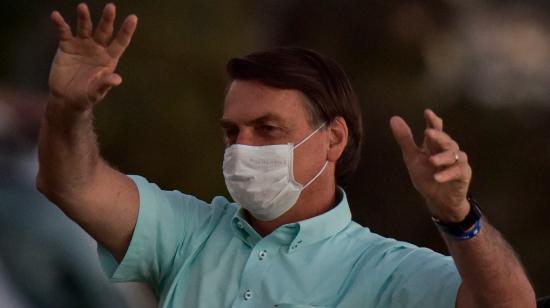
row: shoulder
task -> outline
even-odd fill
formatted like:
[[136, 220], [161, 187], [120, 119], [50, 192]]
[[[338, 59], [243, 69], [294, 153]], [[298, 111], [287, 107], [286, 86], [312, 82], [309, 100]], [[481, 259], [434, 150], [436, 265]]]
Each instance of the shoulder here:
[[155, 183], [149, 181], [144, 177], [137, 175], [127, 175], [134, 182], [138, 189], [140, 197], [140, 205], [144, 205], [146, 203], [150, 203], [158, 205], [192, 206], [204, 206], [211, 210], [226, 212], [224, 211], [234, 212], [239, 208], [235, 203], [231, 203], [228, 199], [222, 196], [216, 196], [209, 202], [204, 201], [193, 195], [176, 190], [166, 190], [162, 189]]
[[435, 261], [452, 264], [452, 259], [439, 253], [427, 248], [419, 247], [414, 244], [382, 236], [371, 231], [367, 228], [360, 225], [352, 221], [343, 231], [338, 234], [339, 240], [352, 248], [354, 254], [357, 262], [364, 265], [368, 268], [373, 265], [380, 269], [384, 269], [391, 272], [401, 265], [406, 264], [409, 266]]
[[204, 201], [190, 194], [184, 193], [178, 190], [163, 190], [157, 184], [150, 182], [142, 176], [131, 175], [129, 177], [133, 180], [137, 187], [139, 192], [139, 210], [137, 227], [144, 226], [148, 229], [153, 228], [164, 230], [163, 235], [170, 237], [174, 234], [186, 233], [188, 236], [197, 232], [204, 233], [208, 233], [221, 221], [228, 220], [233, 216], [238, 209], [237, 205], [231, 202], [222, 196], [215, 196], [210, 202]]
[[337, 235], [340, 239], [358, 247], [360, 249], [372, 251], [373, 250], [385, 250], [397, 248], [406, 248], [413, 249], [418, 248], [416, 245], [406, 242], [383, 236], [371, 231], [369, 228], [361, 226], [361, 225], [353, 221], [351, 221], [348, 226]]
[[353, 269], [348, 276], [348, 285], [363, 286], [360, 290], [361, 294], [355, 294], [357, 288], [351, 288], [347, 290], [348, 299], [343, 295], [344, 301], [355, 298], [368, 298], [375, 299], [379, 307], [406, 307], [410, 301], [419, 303], [413, 307], [447, 307], [449, 303], [453, 303], [460, 280], [452, 258], [441, 254], [427, 248], [422, 248], [410, 243], [382, 236], [372, 232], [367, 228], [361, 226], [352, 221], [347, 228], [338, 234], [339, 239], [348, 246], [348, 254], [353, 264]]

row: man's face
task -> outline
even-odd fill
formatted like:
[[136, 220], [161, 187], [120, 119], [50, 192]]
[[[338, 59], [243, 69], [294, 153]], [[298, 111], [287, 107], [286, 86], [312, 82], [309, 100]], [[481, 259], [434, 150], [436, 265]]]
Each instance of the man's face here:
[[[263, 85], [257, 82], [236, 80], [231, 83], [225, 99], [223, 116], [221, 121], [221, 125], [223, 129], [226, 146], [234, 144], [252, 145], [256, 146], [278, 144], [297, 143], [310, 134], [316, 128], [312, 128], [309, 122], [310, 116], [307, 107], [307, 99], [300, 91], [287, 89], [278, 89]], [[294, 175], [296, 180], [303, 184], [313, 177], [320, 169], [326, 161], [326, 151], [328, 147], [328, 135], [325, 129], [322, 129], [294, 151]]]

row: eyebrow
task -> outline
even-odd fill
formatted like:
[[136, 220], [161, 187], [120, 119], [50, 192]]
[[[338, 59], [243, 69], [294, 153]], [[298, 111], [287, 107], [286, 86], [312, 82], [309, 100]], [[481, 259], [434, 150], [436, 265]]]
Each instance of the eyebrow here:
[[[265, 123], [271, 121], [277, 122], [279, 124], [284, 127], [287, 127], [287, 121], [282, 117], [276, 114], [272, 113], [267, 113], [265, 114], [252, 120], [244, 122], [246, 123], [244, 124], [250, 126], [252, 125]], [[236, 123], [228, 119], [226, 119], [222, 118], [220, 121], [220, 125], [222, 128], [226, 128], [234, 126], [236, 126]]]

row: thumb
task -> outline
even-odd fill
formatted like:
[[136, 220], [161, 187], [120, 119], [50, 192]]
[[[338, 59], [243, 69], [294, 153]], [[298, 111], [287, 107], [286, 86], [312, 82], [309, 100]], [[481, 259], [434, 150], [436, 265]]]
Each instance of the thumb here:
[[417, 150], [417, 147], [414, 141], [411, 130], [405, 121], [401, 117], [397, 116], [393, 116], [390, 120], [390, 124], [394, 137], [401, 149], [404, 159], [407, 160], [412, 157]]
[[91, 93], [90, 98], [91, 96], [92, 101], [98, 101], [102, 99], [107, 94], [110, 89], [119, 85], [123, 82], [121, 76], [115, 73], [111, 73], [102, 77], [98, 79], [92, 84], [91, 89]]
[[101, 93], [105, 93], [110, 89], [119, 85], [123, 82], [121, 76], [115, 73], [112, 73], [98, 80], [97, 92]]

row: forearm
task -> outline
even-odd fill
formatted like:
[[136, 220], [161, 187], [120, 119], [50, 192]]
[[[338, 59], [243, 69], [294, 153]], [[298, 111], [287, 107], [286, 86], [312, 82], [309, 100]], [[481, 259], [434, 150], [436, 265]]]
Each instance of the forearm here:
[[[422, 146], [416, 145], [410, 128], [401, 117], [393, 117], [390, 121], [393, 134], [402, 150], [403, 156], [414, 186], [425, 199], [428, 209], [439, 225], [458, 235], [469, 227], [470, 220], [477, 221], [479, 215], [469, 216], [469, 211], [473, 210], [467, 196], [472, 175], [472, 169], [468, 162], [468, 155], [460, 149], [459, 144], [443, 131], [443, 120], [428, 108], [424, 113], [427, 125]], [[442, 234], [463, 280], [457, 299], [457, 307], [478, 307], [482, 308], [493, 307], [535, 307], [535, 299], [534, 292], [519, 262], [512, 249], [495, 229], [484, 219], [480, 232], [472, 238], [462, 240], [454, 239], [443, 230]], [[457, 232], [452, 231], [454, 227], [458, 227]], [[472, 234], [462, 234], [466, 237]], [[462, 227], [462, 223], [468, 224]]]
[[51, 67], [48, 83], [52, 95], [49, 97], [39, 136], [39, 171], [37, 177], [37, 188], [66, 214], [83, 228], [102, 245], [111, 251], [118, 260], [122, 259], [128, 246], [136, 221], [139, 205], [139, 194], [136, 186], [130, 178], [111, 167], [101, 158], [93, 125], [93, 107], [99, 103], [112, 88], [121, 84], [122, 78], [114, 72], [121, 56], [128, 45], [137, 25], [137, 17], [133, 15], [126, 18], [117, 34], [113, 36], [113, 26], [115, 18], [115, 7], [111, 4], [106, 5], [99, 23], [94, 32], [88, 7], [82, 3], [77, 8], [77, 26], [74, 33], [58, 11], [52, 12], [51, 17], [59, 35], [59, 45]]
[[456, 240], [443, 233], [444, 239], [461, 275], [463, 282], [457, 301], [457, 307], [535, 307], [535, 297], [534, 292], [518, 259], [512, 249], [496, 229], [491, 226], [487, 221], [483, 219], [480, 233], [471, 239], [465, 240]]
[[50, 97], [47, 104], [40, 131], [38, 152], [39, 158], [39, 171], [37, 177], [37, 188], [56, 203], [65, 203], [82, 193], [89, 185], [87, 185], [94, 176], [98, 168], [102, 162], [100, 157], [93, 126], [93, 109], [77, 111], [67, 104], [56, 98]]

